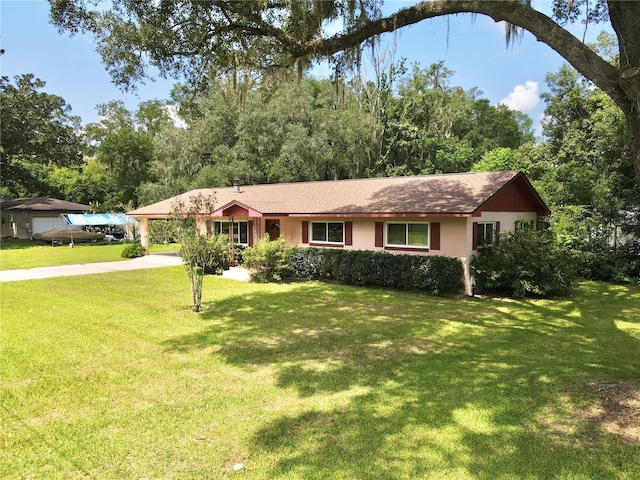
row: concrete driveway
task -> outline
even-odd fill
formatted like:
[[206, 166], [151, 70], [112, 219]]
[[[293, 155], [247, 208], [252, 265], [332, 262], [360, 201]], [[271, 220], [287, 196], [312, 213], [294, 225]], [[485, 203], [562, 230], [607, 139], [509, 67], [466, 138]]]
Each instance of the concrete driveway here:
[[[80, 275], [105, 273], [112, 272], [182, 265], [182, 260], [178, 255], [172, 252], [161, 252], [133, 259], [120, 261], [56, 266], [0, 271], [0, 282], [5, 282]], [[240, 267], [232, 267], [223, 273], [222, 278], [245, 281], [250, 280], [250, 274], [247, 269]]]

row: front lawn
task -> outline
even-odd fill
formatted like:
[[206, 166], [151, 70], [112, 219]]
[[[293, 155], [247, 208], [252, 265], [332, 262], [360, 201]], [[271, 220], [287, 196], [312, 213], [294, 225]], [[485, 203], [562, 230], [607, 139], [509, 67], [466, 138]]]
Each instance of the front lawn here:
[[[640, 446], [632, 428], [612, 425], [607, 398], [600, 394], [615, 385], [626, 392], [640, 377], [640, 287], [585, 282], [572, 299], [528, 301], [435, 298], [416, 294], [315, 283], [259, 285], [205, 277], [202, 315], [191, 313], [189, 287], [183, 267], [168, 268], [0, 284], [1, 304], [2, 427], [0, 433], [0, 478], [91, 478], [412, 479], [425, 478], [472, 479], [639, 479]], [[640, 418], [637, 408], [628, 415], [631, 425]]]
[[[52, 266], [126, 260], [121, 255], [125, 243], [114, 242], [110, 245], [106, 243], [95, 244], [87, 243], [75, 244], [72, 249], [67, 245], [55, 247], [38, 242], [24, 241], [3, 241], [0, 245], [0, 270], [8, 270]], [[150, 253], [172, 250], [177, 250], [177, 245], [151, 245]]]

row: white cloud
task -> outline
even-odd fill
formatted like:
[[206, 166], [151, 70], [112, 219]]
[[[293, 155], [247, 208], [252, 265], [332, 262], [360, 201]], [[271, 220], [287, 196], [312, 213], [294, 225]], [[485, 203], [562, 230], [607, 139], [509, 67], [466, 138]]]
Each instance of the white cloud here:
[[499, 103], [507, 106], [513, 110], [518, 110], [524, 112], [534, 110], [539, 102], [538, 83], [534, 81], [526, 81], [524, 85], [516, 85], [513, 91], [505, 98], [499, 102]]

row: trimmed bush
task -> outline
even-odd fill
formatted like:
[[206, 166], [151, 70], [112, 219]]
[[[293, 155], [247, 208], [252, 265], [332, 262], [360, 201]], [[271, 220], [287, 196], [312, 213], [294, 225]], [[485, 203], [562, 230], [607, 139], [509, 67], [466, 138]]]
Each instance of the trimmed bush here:
[[125, 245], [121, 253], [121, 257], [126, 258], [132, 258], [141, 257], [145, 255], [145, 250], [143, 246], [139, 243], [130, 243]]
[[252, 270], [252, 279], [257, 282], [264, 282], [279, 281], [291, 275], [290, 263], [290, 259], [292, 248], [286, 246], [286, 240], [283, 236], [271, 241], [269, 235], [265, 233], [265, 236], [251, 247], [245, 249], [242, 253], [245, 266]]
[[406, 290], [418, 290], [430, 292], [435, 295], [457, 293], [463, 289], [463, 266], [459, 259], [440, 256], [400, 255], [367, 251], [327, 249], [319, 248], [294, 248], [290, 258], [290, 264], [294, 276], [298, 278], [322, 280], [332, 280], [343, 284], [365, 286], [378, 286]]
[[518, 298], [559, 296], [569, 294], [575, 286], [576, 268], [573, 256], [557, 242], [552, 232], [546, 230], [540, 231], [522, 230], [515, 233], [508, 232], [501, 235], [499, 244], [494, 246], [481, 249], [471, 262], [471, 268], [475, 275], [477, 291], [481, 293], [502, 294]]

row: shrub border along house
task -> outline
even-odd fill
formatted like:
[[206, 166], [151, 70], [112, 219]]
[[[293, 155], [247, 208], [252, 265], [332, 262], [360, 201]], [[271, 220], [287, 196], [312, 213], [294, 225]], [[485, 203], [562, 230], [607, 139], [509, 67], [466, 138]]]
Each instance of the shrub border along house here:
[[242, 186], [238, 183], [232, 187], [195, 190], [127, 213], [140, 219], [141, 242], [145, 247], [149, 245], [148, 224], [151, 219], [169, 218], [175, 203], [190, 204], [193, 198], [203, 195], [216, 198], [215, 209], [198, 211], [195, 224], [200, 232], [210, 234], [228, 234], [232, 245], [250, 246], [267, 234], [272, 239], [284, 237], [288, 246], [317, 247], [334, 250], [361, 250], [426, 257], [442, 256], [460, 259], [464, 267], [465, 293], [472, 295], [471, 260], [479, 248], [496, 243], [499, 233], [514, 230], [519, 226], [536, 227], [538, 217], [550, 215], [550, 211], [522, 172], [507, 171], [309, 182]]
[[455, 258], [440, 256], [395, 255], [369, 251], [335, 250], [316, 248], [294, 248], [289, 260], [295, 278], [302, 278], [320, 280], [333, 280], [343, 284], [361, 286], [376, 286], [407, 290], [417, 290], [429, 292], [435, 295], [460, 293], [464, 286], [463, 280], [464, 268], [462, 262]]
[[477, 283], [477, 288], [480, 293], [497, 294], [504, 294], [515, 298], [560, 296], [569, 294], [575, 286], [577, 264], [568, 250], [560, 245], [553, 233], [547, 230], [536, 230], [525, 229], [518, 231], [505, 233], [497, 244], [480, 250], [470, 263]]

